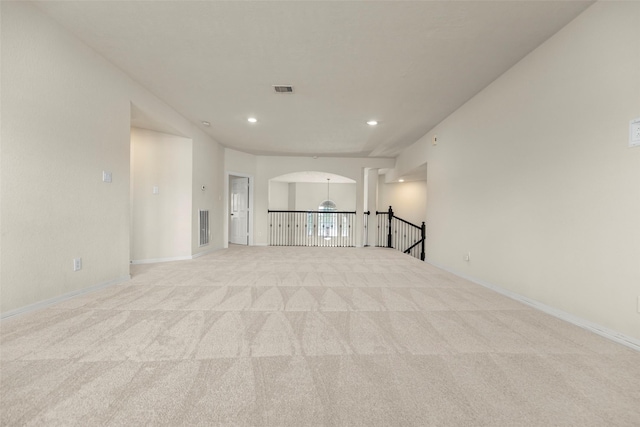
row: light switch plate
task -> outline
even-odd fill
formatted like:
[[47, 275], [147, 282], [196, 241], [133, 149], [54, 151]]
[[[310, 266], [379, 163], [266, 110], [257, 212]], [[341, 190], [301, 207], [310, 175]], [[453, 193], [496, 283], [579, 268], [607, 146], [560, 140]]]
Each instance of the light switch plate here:
[[638, 119], [631, 120], [630, 122], [629, 145], [629, 147], [640, 146], [640, 118], [636, 118]]
[[112, 173], [109, 171], [103, 171], [103, 176], [102, 178], [103, 182], [107, 183], [111, 183], [112, 181]]

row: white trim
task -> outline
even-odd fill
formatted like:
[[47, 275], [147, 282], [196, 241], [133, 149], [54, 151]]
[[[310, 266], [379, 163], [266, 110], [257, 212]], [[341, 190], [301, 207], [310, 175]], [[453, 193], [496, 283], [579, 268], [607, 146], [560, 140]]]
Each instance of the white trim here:
[[248, 225], [249, 229], [248, 234], [248, 242], [247, 246], [254, 246], [254, 194], [255, 180], [254, 175], [249, 175], [249, 174], [230, 171], [225, 171], [224, 194], [224, 203], [223, 234], [225, 236], [223, 240], [223, 248], [229, 248], [229, 215], [230, 193], [229, 195], [230, 176], [240, 177], [249, 179], [249, 204], [247, 214], [248, 212]]
[[428, 261], [428, 263], [443, 270], [487, 288], [512, 299], [518, 301], [538, 310], [577, 326], [590, 331], [603, 337], [628, 347], [640, 352], [640, 340], [630, 337], [597, 324], [544, 304], [540, 302], [526, 297], [505, 289], [493, 284], [461, 273], [447, 268], [432, 262]]
[[86, 294], [97, 291], [110, 286], [122, 283], [131, 279], [131, 275], [126, 275], [113, 280], [71, 292], [49, 299], [32, 304], [13, 310], [7, 312], [0, 315], [0, 319], [4, 320], [15, 316], [39, 310], [58, 303]]
[[191, 257], [191, 259], [195, 259], [209, 254], [223, 249], [224, 248], [213, 248], [194, 254]]
[[270, 245], [267, 243], [258, 243], [251, 246], [255, 246], [266, 247]]
[[191, 260], [193, 256], [189, 255], [188, 256], [172, 257], [165, 258], [149, 259], [137, 260], [133, 260], [129, 263], [136, 265], [143, 264], [148, 264], [165, 262], [182, 261]]
[[130, 261], [130, 263], [135, 265], [148, 264], [168, 262], [192, 260], [211, 253], [217, 251], [224, 249], [225, 248], [210, 248], [210, 249], [191, 255], [187, 256], [173, 257], [152, 259], [134, 260]]

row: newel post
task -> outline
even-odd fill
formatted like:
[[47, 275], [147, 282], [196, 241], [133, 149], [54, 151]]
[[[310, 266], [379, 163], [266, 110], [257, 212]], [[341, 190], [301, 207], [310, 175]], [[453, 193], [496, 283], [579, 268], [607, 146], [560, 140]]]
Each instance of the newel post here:
[[425, 250], [426, 230], [426, 226], [424, 221], [423, 220], [421, 227], [421, 239], [422, 237], [421, 246], [421, 260], [424, 261], [425, 259]]
[[388, 219], [389, 223], [387, 241], [387, 246], [388, 248], [392, 248], [392, 227], [393, 211], [391, 206], [389, 206], [388, 215]]

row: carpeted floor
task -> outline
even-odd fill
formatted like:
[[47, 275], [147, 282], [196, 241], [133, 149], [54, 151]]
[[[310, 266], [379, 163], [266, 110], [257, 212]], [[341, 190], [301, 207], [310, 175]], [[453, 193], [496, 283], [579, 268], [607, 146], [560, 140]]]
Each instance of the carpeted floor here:
[[407, 426], [640, 426], [640, 353], [566, 323], [393, 250], [370, 248], [235, 247], [190, 261], [132, 267], [132, 281], [75, 298], [46, 309], [8, 319], [1, 323], [1, 425], [80, 425]]

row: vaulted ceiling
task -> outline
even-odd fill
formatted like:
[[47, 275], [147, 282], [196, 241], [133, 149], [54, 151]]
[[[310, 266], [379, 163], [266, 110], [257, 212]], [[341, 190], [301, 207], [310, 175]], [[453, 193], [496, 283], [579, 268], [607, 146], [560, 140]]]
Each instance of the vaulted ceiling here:
[[[36, 5], [75, 35], [225, 146], [255, 154], [392, 157], [418, 139], [592, 4], [582, 1], [152, 1], [42, 1]], [[293, 94], [277, 94], [272, 85], [293, 85]], [[376, 127], [366, 124], [368, 120], [378, 120]], [[248, 117], [256, 117], [257, 123], [248, 123]]]

